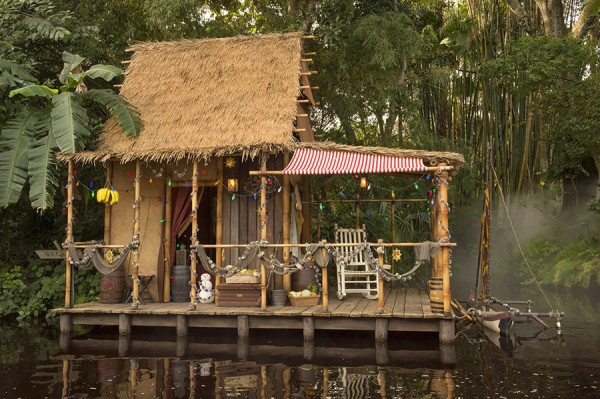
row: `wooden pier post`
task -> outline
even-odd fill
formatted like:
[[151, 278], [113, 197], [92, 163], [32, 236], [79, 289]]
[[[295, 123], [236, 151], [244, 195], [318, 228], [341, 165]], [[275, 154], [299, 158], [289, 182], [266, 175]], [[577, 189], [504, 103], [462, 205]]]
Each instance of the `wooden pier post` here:
[[186, 356], [188, 348], [188, 343], [189, 343], [187, 335], [181, 335], [183, 336], [178, 335], [176, 338], [176, 356], [180, 358]]
[[[449, 211], [448, 202], [448, 171], [442, 170], [439, 175], [440, 182], [438, 194], [439, 194], [439, 201], [436, 201], [436, 205], [439, 210], [440, 219], [439, 219], [441, 238], [443, 242], [448, 241], [449, 237], [449, 220], [448, 215]], [[449, 253], [449, 247], [443, 246], [445, 247], [441, 247], [441, 263], [443, 283], [443, 304], [444, 314], [449, 315], [451, 311], [451, 295], [450, 276]], [[443, 162], [440, 166], [446, 166]]]
[[168, 164], [166, 171], [166, 175], [167, 183], [165, 201], [166, 199], [165, 210], [165, 219], [164, 221], [165, 225], [164, 232], [165, 230], [164, 249], [165, 264], [164, 273], [163, 298], [163, 302], [170, 302], [171, 286], [170, 281], [171, 269], [170, 271], [171, 263], [171, 250], [172, 218], [172, 188], [169, 182], [172, 182], [172, 175], [173, 177], [172, 167]]
[[[141, 223], [140, 219], [141, 195], [141, 161], [138, 159], [135, 166], [136, 168], [134, 184], [134, 226], [133, 230], [134, 232], [133, 241], [140, 241], [140, 229]], [[134, 249], [131, 262], [133, 267], [133, 280], [132, 303], [132, 309], [138, 309], [139, 305], [139, 245]]]
[[130, 354], [131, 346], [131, 335], [119, 335], [118, 340], [118, 354], [120, 357], [124, 357], [129, 355]]
[[[283, 176], [283, 240], [283, 244], [290, 244], [290, 224], [291, 220], [290, 209], [290, 179], [288, 174]], [[291, 291], [291, 275], [286, 273], [283, 277], [283, 289], [287, 292]], [[283, 263], [287, 265], [290, 263], [290, 247], [283, 247]], [[290, 157], [288, 152], [283, 152], [283, 164], [284, 168], [288, 165]]]
[[249, 319], [247, 315], [238, 315], [237, 318], [237, 324], [238, 338], [242, 338], [247, 339], [249, 336]]
[[310, 342], [314, 341], [314, 319], [311, 317], [303, 317], [303, 334], [304, 342]]
[[[69, 243], [73, 240], [73, 196], [74, 174], [74, 164], [73, 160], [69, 160], [68, 163], [67, 192], [67, 221], [66, 242]], [[71, 308], [74, 302], [73, 299], [72, 287], [73, 283], [73, 266], [70, 262], [70, 252], [68, 247], [65, 252], [66, 267], [65, 282], [65, 308]]]
[[[191, 227], [192, 231], [191, 238], [192, 249], [198, 240], [197, 237], [198, 217], [197, 213], [198, 199], [197, 191], [198, 193], [198, 160], [193, 160], [192, 191], [191, 197], [192, 216]], [[191, 272], [190, 273], [190, 301], [189, 310], [196, 310], [196, 297], [197, 269], [197, 257], [192, 257], [190, 263]]]
[[130, 335], [131, 333], [131, 318], [129, 314], [128, 314], [123, 313], [119, 314], [119, 334], [122, 335]]
[[179, 337], [184, 337], [188, 336], [188, 320], [186, 316], [187, 315], [177, 315], [176, 325], [177, 335]]
[[[384, 292], [384, 281], [381, 273], [377, 273], [378, 285], [378, 310], [381, 314], [383, 311], [385, 303]], [[384, 253], [378, 253], [378, 260], [379, 268], [383, 270], [384, 258]], [[383, 244], [383, 239], [378, 239], [378, 244]]]
[[62, 398], [65, 398], [69, 396], [69, 388], [71, 385], [70, 377], [72, 365], [72, 360], [63, 360], [62, 375], [62, 381], [63, 385], [62, 390]]
[[[327, 266], [329, 265], [325, 265], [321, 268], [322, 274], [322, 305], [325, 312], [329, 312], [328, 295], [328, 281]], [[327, 250], [324, 246], [321, 250], [323, 254], [323, 258], [326, 258], [327, 254]], [[326, 240], [321, 241], [324, 245], [328, 243]]]
[[73, 328], [72, 315], [69, 313], [60, 313], [60, 327], [59, 348], [64, 351], [68, 350], [71, 345], [72, 339], [72, 332]]
[[375, 342], [377, 343], [386, 342], [387, 344], [388, 336], [388, 323], [389, 319], [385, 318], [378, 318], [376, 319], [375, 328]]
[[454, 342], [455, 338], [455, 324], [454, 320], [450, 319], [441, 319], [439, 322], [439, 343], [450, 343]]
[[[263, 152], [261, 159], [261, 184], [260, 207], [261, 238], [262, 242], [267, 240], [267, 225], [266, 227], [267, 217], [266, 203], [267, 197], [267, 186], [266, 188], [267, 179], [266, 175], [267, 169], [267, 154]], [[266, 287], [267, 283], [266, 268], [263, 262], [261, 262], [261, 309], [266, 311], [267, 303]]]

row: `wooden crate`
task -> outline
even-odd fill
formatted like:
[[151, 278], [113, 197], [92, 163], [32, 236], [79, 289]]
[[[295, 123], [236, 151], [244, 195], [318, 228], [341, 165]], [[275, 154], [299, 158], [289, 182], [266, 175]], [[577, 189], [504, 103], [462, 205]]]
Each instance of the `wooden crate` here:
[[260, 306], [261, 290], [261, 284], [236, 284], [226, 283], [218, 285], [219, 295], [217, 306], [226, 307], [251, 307]]

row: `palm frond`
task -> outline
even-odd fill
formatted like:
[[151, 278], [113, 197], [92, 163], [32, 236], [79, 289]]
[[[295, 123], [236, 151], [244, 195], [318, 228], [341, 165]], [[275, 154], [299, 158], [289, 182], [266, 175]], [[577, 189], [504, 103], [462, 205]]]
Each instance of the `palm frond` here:
[[90, 90], [83, 94], [82, 97], [98, 103], [107, 109], [117, 120], [119, 124], [127, 136], [136, 136], [143, 128], [143, 123], [136, 109], [134, 108], [121, 97], [110, 90]]
[[30, 85], [18, 89], [12, 90], [9, 95], [9, 97], [13, 97], [17, 95], [22, 95], [27, 97], [34, 96], [38, 96], [47, 98], [51, 98], [58, 95], [59, 91], [57, 89], [53, 89], [45, 85]]
[[29, 195], [32, 206], [38, 210], [42, 211], [54, 206], [54, 198], [58, 182], [58, 177], [59, 167], [56, 161], [56, 152], [58, 148], [54, 137], [51, 131], [50, 134], [44, 135], [33, 143], [29, 152], [29, 165], [30, 187]]
[[28, 173], [28, 155], [32, 139], [35, 135], [36, 123], [38, 118], [36, 113], [28, 113], [7, 122], [6, 126], [0, 133], [0, 207], [5, 207], [18, 201], [23, 187], [27, 179]]
[[64, 92], [52, 98], [53, 107], [51, 114], [51, 125], [56, 142], [61, 151], [67, 153], [73, 153], [83, 147], [82, 138], [90, 136], [90, 131], [88, 130], [89, 120], [86, 109], [81, 106], [77, 101], [75, 93], [69, 92]]

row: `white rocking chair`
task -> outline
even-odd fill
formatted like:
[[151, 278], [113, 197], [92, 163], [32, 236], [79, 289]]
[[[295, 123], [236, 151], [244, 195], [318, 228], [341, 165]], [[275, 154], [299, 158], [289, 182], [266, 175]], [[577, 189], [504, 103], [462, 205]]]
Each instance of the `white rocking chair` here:
[[348, 244], [337, 248], [339, 256], [336, 260], [337, 278], [338, 282], [337, 287], [337, 297], [341, 300], [349, 293], [359, 293], [368, 299], [377, 299], [378, 295], [378, 288], [379, 280], [377, 275], [377, 271], [370, 269], [361, 251], [347, 263], [343, 262], [344, 258], [351, 255], [356, 249], [358, 245], [365, 242], [367, 238], [367, 236], [364, 224], [361, 229], [348, 229], [338, 228], [337, 223], [335, 226], [335, 239], [337, 243], [344, 244]]

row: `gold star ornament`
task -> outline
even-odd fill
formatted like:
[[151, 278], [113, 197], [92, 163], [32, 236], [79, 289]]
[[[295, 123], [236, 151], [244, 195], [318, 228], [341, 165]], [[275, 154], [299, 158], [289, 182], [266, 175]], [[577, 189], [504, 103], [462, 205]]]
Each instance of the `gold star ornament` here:
[[236, 162], [235, 158], [231, 157], [229, 157], [225, 159], [225, 166], [230, 169], [231, 169], [235, 166]]
[[400, 261], [402, 256], [401, 250], [397, 248], [392, 251], [392, 256], [395, 262], [396, 261]]

